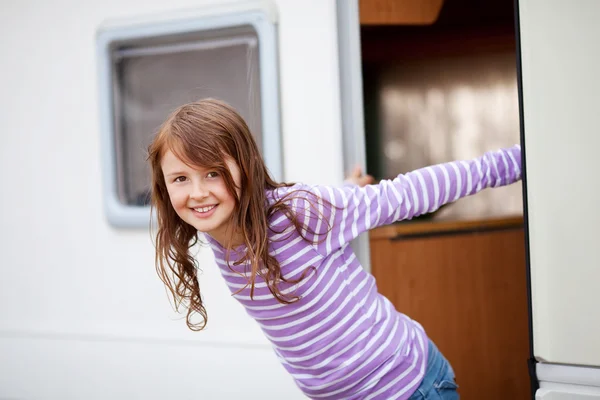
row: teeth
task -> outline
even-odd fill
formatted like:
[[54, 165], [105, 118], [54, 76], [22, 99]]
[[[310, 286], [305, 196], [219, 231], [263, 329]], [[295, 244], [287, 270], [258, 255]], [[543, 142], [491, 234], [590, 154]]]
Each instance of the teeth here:
[[214, 206], [202, 207], [195, 208], [196, 211], [199, 212], [205, 213], [213, 209], [216, 206], [212, 205]]

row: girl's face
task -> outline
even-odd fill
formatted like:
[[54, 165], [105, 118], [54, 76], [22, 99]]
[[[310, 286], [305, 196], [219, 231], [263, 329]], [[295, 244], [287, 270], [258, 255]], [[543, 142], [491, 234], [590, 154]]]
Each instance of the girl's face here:
[[[228, 229], [235, 229], [230, 225], [230, 219], [235, 207], [235, 198], [229, 193], [223, 177], [216, 172], [209, 169], [196, 169], [189, 166], [182, 161], [173, 153], [169, 149], [162, 158], [161, 167], [172, 206], [180, 218], [200, 231], [209, 234], [225, 247], [228, 236]], [[237, 195], [239, 196], [241, 178], [238, 166], [232, 159], [227, 159], [226, 162], [237, 189]]]

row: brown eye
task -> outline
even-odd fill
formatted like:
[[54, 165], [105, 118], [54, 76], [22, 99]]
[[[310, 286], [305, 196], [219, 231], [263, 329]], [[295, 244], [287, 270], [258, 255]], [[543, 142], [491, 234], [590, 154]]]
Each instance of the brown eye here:
[[207, 175], [208, 178], [216, 178], [220, 175], [218, 173], [213, 171], [214, 172], [209, 172]]
[[183, 182], [187, 179], [183, 176], [179, 176], [175, 178], [174, 181], [175, 182]]

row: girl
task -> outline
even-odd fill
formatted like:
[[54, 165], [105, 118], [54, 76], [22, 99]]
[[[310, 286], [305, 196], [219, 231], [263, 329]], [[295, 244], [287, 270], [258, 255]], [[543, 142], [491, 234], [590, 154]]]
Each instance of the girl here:
[[[198, 232], [202, 232], [213, 251], [222, 275], [233, 295], [259, 324], [281, 362], [303, 392], [312, 399], [458, 399], [452, 368], [430, 340], [419, 323], [396, 311], [391, 303], [378, 292], [374, 278], [362, 268], [349, 245], [350, 241], [366, 230], [434, 211], [442, 205], [487, 188], [511, 184], [521, 178], [520, 146], [487, 154], [475, 160], [448, 163], [422, 169], [373, 185], [362, 186], [347, 184], [340, 188], [275, 182], [270, 176], [247, 125], [234, 109], [219, 100], [207, 99], [182, 106], [173, 112], [163, 124], [148, 151], [152, 170], [152, 204], [157, 216], [156, 257], [157, 271], [178, 304], [185, 303], [187, 310], [187, 325], [194, 330], [204, 329], [207, 318], [197, 279], [197, 268], [189, 249], [198, 241]], [[198, 313], [200, 321], [191, 320]]]

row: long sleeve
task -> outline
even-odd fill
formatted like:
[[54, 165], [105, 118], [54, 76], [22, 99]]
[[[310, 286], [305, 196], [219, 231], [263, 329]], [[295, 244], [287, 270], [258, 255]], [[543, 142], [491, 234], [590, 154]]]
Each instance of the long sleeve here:
[[[303, 233], [306, 238], [313, 242], [320, 254], [327, 255], [349, 242], [367, 230], [398, 221], [405, 220], [434, 211], [443, 205], [479, 192], [483, 189], [508, 185], [521, 180], [521, 147], [517, 145], [510, 148], [486, 153], [482, 156], [473, 160], [449, 162], [420, 169], [398, 176], [392, 180], [383, 180], [379, 184], [362, 187], [346, 185], [340, 188], [317, 186], [302, 188], [315, 195], [316, 201], [307, 201], [300, 207], [306, 210], [312, 207], [312, 211], [304, 214], [303, 223]], [[296, 207], [301, 205], [296, 201]]]

